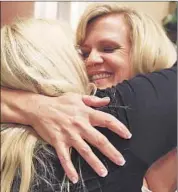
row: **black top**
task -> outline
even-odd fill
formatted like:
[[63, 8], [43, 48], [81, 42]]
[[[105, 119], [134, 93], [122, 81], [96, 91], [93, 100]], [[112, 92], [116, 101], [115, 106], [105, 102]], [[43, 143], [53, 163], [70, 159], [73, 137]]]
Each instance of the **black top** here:
[[[122, 167], [115, 164], [93, 147], [92, 148], [95, 153], [102, 161], [106, 166], [109, 172], [105, 178], [99, 177], [85, 161], [74, 151], [73, 158], [75, 163], [80, 159], [82, 174], [86, 188], [83, 189], [81, 182], [75, 185], [71, 184], [71, 191], [79, 192], [83, 191], [92, 192], [141, 192], [141, 188], [143, 183], [143, 178], [145, 173], [152, 163], [172, 149], [176, 147], [177, 137], [176, 139], [177, 115], [177, 86], [176, 82], [177, 76], [177, 65], [175, 65], [171, 68], [145, 75], [139, 75], [132, 79], [119, 84], [115, 87], [104, 90], [98, 90], [97, 96], [102, 97], [108, 96], [112, 99], [109, 105], [98, 109], [113, 115], [122, 122], [129, 128], [133, 135], [130, 140], [126, 140], [122, 139], [117, 135], [108, 129], [98, 128], [123, 155], [126, 160], [126, 164]], [[42, 149], [36, 153], [47, 163], [52, 162], [54, 166], [49, 171], [53, 171], [56, 176], [56, 179], [49, 177], [50, 173], [46, 173], [46, 179], [52, 184], [51, 186], [39, 179], [38, 184], [32, 187], [32, 191], [45, 192], [60, 191], [59, 184], [63, 175], [63, 171], [58, 159], [57, 156], [52, 156], [48, 154]], [[44, 175], [43, 167], [36, 160], [36, 167], [39, 175]], [[16, 189], [17, 192], [17, 185], [13, 185]], [[55, 150], [50, 147], [51, 152]]]

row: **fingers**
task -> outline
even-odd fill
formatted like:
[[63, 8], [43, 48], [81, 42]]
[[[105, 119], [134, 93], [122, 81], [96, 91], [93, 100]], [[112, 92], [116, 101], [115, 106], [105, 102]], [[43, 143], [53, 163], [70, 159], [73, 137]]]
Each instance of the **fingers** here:
[[132, 134], [130, 132], [123, 123], [122, 123], [113, 116], [109, 114], [99, 111], [95, 110], [94, 110], [92, 110], [90, 114], [90, 121], [92, 125], [102, 127], [106, 127], [111, 130], [117, 134], [121, 137], [122, 137], [126, 139], [130, 139], [132, 136]]
[[[83, 139], [87, 140], [90, 143], [97, 148], [106, 156], [112, 161], [118, 165], [122, 166], [123, 165], [125, 164], [125, 161], [121, 153], [110, 143], [108, 139], [97, 130], [95, 129], [87, 123], [78, 120], [79, 123], [78, 124], [76, 119], [76, 125], [80, 126], [80, 128], [82, 131], [81, 135]], [[94, 166], [94, 161], [96, 162], [96, 158], [94, 159], [94, 156], [92, 155], [91, 149], [87, 148], [85, 145], [84, 150], [85, 148], [84, 152], [88, 155], [90, 154], [90, 159], [91, 158], [93, 157], [93, 159], [89, 161], [92, 163], [90, 164], [94, 169], [93, 164]], [[81, 142], [81, 146], [79, 146], [82, 150], [82, 140]], [[86, 156], [83, 158], [86, 159]]]
[[100, 97], [92, 96], [84, 95], [82, 98], [83, 102], [88, 106], [99, 107], [107, 105], [110, 101], [110, 98], [109, 97], [99, 98]]
[[[76, 138], [75, 136], [73, 137], [70, 136], [70, 140], [68, 142], [71, 146], [75, 148], [78, 152], [85, 160], [95, 171], [99, 176], [104, 177], [108, 174], [108, 172], [106, 168], [103, 164], [93, 152], [89, 146], [80, 136], [76, 135]], [[69, 151], [69, 147], [65, 146], [67, 145], [59, 141], [59, 143], [55, 145], [55, 147], [58, 157], [63, 168], [65, 172], [68, 177], [73, 183], [77, 183], [78, 179], [78, 176], [76, 171], [71, 161], [71, 159]]]
[[92, 134], [89, 132], [85, 134], [84, 139], [86, 140], [94, 146], [99, 150], [112, 161], [118, 165], [123, 166], [125, 164], [125, 160], [121, 153], [112, 145], [106, 137], [102, 135], [99, 131], [95, 130], [94, 130]]
[[103, 164], [93, 152], [87, 143], [80, 137], [79, 137], [75, 140], [78, 142], [73, 143], [73, 146], [78, 152], [85, 160], [95, 171], [99, 176], [104, 177], [108, 174], [108, 172], [106, 168]]
[[78, 182], [78, 175], [75, 169], [71, 160], [69, 149], [69, 147], [64, 144], [65, 143], [59, 142], [57, 143], [56, 143], [54, 147], [55, 147], [58, 157], [63, 168], [65, 172], [68, 177], [74, 184]]

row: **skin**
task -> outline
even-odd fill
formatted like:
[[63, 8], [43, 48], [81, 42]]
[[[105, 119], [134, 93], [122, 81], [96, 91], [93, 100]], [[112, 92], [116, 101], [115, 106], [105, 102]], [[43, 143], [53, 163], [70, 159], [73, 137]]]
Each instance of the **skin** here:
[[175, 149], [171, 150], [169, 153], [162, 157], [151, 166], [147, 172], [146, 177], [147, 184], [149, 189], [154, 192], [175, 192], [177, 188], [177, 150]]

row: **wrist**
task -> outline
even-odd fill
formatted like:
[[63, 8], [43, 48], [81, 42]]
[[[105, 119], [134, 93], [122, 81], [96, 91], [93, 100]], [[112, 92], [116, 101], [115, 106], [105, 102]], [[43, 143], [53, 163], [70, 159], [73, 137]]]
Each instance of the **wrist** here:
[[37, 96], [37, 94], [32, 93], [24, 91], [14, 90], [3, 88], [1, 90], [1, 111], [2, 109], [1, 118], [1, 122], [19, 123], [21, 124], [30, 125], [29, 119], [29, 115], [31, 114], [33, 110], [32, 111], [34, 101]]

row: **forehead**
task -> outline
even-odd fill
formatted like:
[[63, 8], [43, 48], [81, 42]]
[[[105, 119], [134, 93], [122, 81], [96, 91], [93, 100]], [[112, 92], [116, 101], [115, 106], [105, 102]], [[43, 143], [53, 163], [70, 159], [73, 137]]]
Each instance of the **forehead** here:
[[83, 44], [87, 44], [91, 42], [90, 41], [95, 39], [95, 41], [103, 40], [107, 39], [116, 40], [128, 40], [129, 34], [129, 27], [123, 15], [121, 14], [108, 14], [110, 15], [106, 15], [99, 17], [98, 17], [95, 19], [90, 23], [89, 23], [87, 27], [85, 39]]

